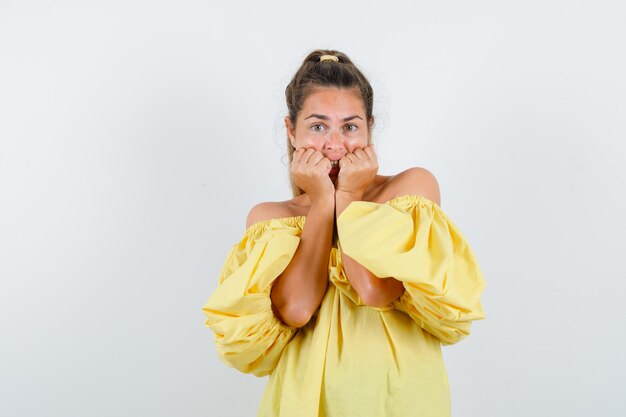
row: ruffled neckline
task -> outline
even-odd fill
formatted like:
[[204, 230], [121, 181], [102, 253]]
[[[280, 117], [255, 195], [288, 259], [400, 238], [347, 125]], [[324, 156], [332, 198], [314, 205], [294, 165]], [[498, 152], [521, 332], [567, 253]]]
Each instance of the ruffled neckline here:
[[[266, 219], [255, 222], [248, 227], [245, 231], [246, 234], [255, 232], [260, 228], [267, 226], [272, 222], [276, 222], [284, 224], [285, 226], [303, 228], [304, 223], [306, 220], [306, 215], [300, 215], [296, 216], [290, 216]], [[392, 205], [395, 203], [409, 202], [422, 203], [427, 205], [439, 207], [437, 203], [421, 195], [413, 194], [405, 194], [393, 198], [383, 203], [377, 203], [382, 204]], [[368, 203], [376, 203], [374, 202], [365, 202]]]

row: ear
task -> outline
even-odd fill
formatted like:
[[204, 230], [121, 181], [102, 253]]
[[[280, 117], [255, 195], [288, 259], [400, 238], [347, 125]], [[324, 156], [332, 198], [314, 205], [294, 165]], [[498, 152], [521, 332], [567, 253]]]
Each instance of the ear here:
[[368, 142], [367, 140], [368, 145], [371, 145], [372, 143], [371, 139], [372, 135], [372, 130], [374, 123], [374, 118], [375, 117], [371, 116], [368, 123]]
[[295, 148], [295, 127], [291, 122], [290, 116], [286, 116], [284, 120], [286, 129], [287, 131], [289, 140], [292, 146]]

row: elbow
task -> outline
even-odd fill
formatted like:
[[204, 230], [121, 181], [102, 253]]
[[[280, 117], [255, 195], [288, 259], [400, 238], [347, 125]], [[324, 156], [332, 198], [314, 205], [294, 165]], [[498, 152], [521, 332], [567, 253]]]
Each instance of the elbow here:
[[390, 304], [400, 296], [404, 291], [403, 283], [392, 278], [384, 278], [386, 279], [375, 278], [372, 284], [362, 291], [359, 294], [364, 304], [371, 307], [381, 308]]
[[311, 316], [305, 314], [299, 313], [293, 313], [289, 314], [285, 314], [282, 319], [283, 323], [290, 327], [295, 328], [301, 328], [305, 326], [310, 320]]
[[314, 313], [310, 313], [310, 312], [302, 308], [298, 308], [294, 306], [287, 305], [280, 308], [273, 303], [272, 304], [272, 309], [276, 318], [286, 325], [293, 328], [300, 328], [305, 326], [310, 320]]
[[372, 289], [372, 286], [367, 288], [363, 288], [358, 292], [362, 302], [367, 306], [374, 307], [379, 307], [380, 302], [379, 297], [377, 297], [376, 291]]
[[379, 288], [371, 287], [359, 294], [364, 304], [371, 307], [381, 308], [389, 304], [390, 302], [382, 291], [381, 292]]

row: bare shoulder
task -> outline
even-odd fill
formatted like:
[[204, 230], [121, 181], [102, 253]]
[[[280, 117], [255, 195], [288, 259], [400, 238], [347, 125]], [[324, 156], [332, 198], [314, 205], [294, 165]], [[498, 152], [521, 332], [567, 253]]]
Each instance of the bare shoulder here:
[[291, 205], [289, 201], [281, 201], [277, 202], [264, 202], [254, 205], [249, 211], [246, 222], [246, 228], [249, 228], [253, 224], [260, 221], [278, 218], [290, 217], [295, 215], [293, 210], [291, 209]]
[[387, 182], [386, 187], [385, 194], [389, 196], [388, 199], [403, 195], [411, 194], [420, 195], [440, 205], [440, 190], [438, 182], [433, 173], [427, 169], [422, 167], [412, 167], [394, 176]]

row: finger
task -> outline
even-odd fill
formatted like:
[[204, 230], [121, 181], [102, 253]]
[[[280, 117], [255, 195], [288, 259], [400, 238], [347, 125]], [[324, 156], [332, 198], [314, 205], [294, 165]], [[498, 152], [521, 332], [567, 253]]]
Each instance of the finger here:
[[311, 165], [318, 165], [319, 162], [324, 159], [324, 155], [320, 152], [319, 151], [315, 151], [313, 155], [310, 158], [308, 162]]
[[316, 166], [322, 167], [328, 170], [330, 170], [332, 166], [331, 165], [330, 159], [326, 158], [328, 157], [323, 157], [317, 162]]
[[366, 155], [372, 160], [376, 160], [377, 158], [377, 156], [374, 147], [373, 149], [373, 145], [371, 145], [364, 148], [363, 149]]
[[350, 153], [345, 156], [347, 158], [348, 158], [351, 163], [357, 163], [359, 162], [359, 158], [353, 153]]
[[304, 148], [299, 148], [295, 150], [292, 156], [292, 162], [299, 163], [303, 154], [305, 150]]
[[301, 159], [301, 163], [307, 164], [308, 163], [311, 156], [312, 155], [314, 154], [315, 150], [312, 148], [307, 148], [303, 154]]
[[339, 159], [339, 168], [342, 169], [346, 167], [352, 163], [350, 159], [348, 158], [348, 154]]
[[329, 164], [330, 163], [330, 159], [326, 158], [323, 153], [319, 152], [312, 156], [310, 161], [311, 165], [319, 165], [324, 163], [324, 160], [328, 160]]
[[362, 148], [358, 148], [354, 150], [353, 153], [358, 158], [362, 160], [366, 160], [370, 158], [368, 156]]

